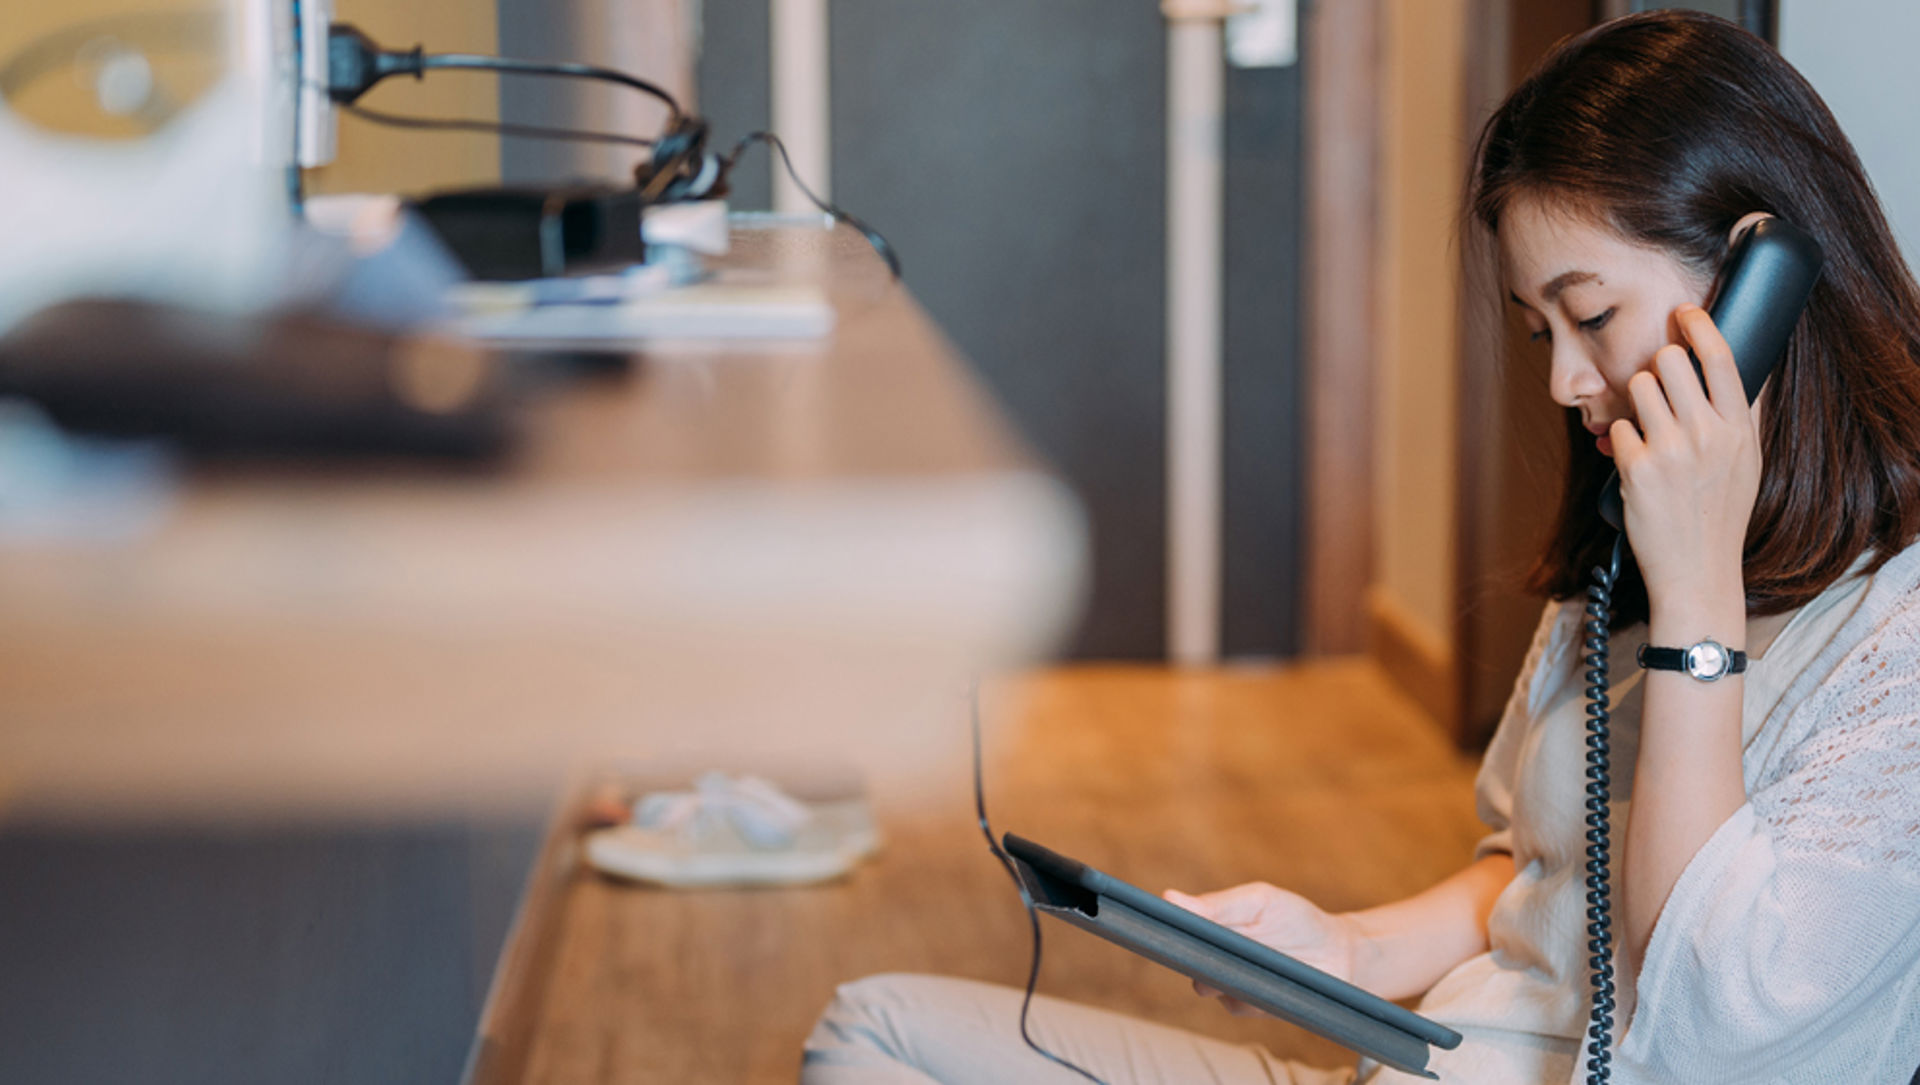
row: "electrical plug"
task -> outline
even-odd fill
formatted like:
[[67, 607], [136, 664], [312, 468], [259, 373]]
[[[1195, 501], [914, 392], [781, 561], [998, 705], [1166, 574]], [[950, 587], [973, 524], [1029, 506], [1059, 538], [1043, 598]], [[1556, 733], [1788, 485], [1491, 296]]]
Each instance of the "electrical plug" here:
[[404, 52], [386, 51], [353, 25], [335, 23], [329, 28], [327, 44], [327, 94], [334, 103], [345, 105], [353, 103], [379, 82], [392, 75], [411, 74], [417, 79], [423, 77], [425, 66], [422, 46]]

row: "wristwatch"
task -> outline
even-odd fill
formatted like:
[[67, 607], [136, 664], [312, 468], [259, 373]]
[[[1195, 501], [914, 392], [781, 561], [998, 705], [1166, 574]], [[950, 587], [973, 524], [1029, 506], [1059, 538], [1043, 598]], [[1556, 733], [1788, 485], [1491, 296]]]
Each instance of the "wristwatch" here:
[[1710, 638], [1684, 648], [1667, 648], [1642, 645], [1637, 652], [1637, 662], [1641, 668], [1683, 672], [1699, 681], [1711, 682], [1726, 676], [1742, 674], [1747, 669], [1748, 659], [1744, 651], [1729, 649]]

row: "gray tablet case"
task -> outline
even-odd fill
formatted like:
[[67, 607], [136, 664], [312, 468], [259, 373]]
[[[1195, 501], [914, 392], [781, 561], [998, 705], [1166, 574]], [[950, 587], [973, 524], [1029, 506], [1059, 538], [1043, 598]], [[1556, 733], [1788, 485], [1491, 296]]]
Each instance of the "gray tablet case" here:
[[1431, 1079], [1438, 1077], [1427, 1069], [1430, 1045], [1453, 1050], [1462, 1040], [1458, 1033], [1090, 867], [1010, 833], [1003, 842], [1037, 907], [1043, 911], [1396, 1069]]

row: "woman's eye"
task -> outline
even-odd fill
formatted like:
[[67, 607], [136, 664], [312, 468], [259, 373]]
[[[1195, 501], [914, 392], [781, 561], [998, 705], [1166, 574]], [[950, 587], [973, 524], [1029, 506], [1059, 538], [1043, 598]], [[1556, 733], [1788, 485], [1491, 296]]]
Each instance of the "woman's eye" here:
[[1531, 332], [1529, 338], [1530, 342], [1539, 342], [1551, 339], [1550, 329], [1543, 328]]
[[1610, 308], [1595, 316], [1579, 322], [1579, 328], [1589, 332], [1595, 332], [1604, 327], [1615, 313], [1616, 309]]

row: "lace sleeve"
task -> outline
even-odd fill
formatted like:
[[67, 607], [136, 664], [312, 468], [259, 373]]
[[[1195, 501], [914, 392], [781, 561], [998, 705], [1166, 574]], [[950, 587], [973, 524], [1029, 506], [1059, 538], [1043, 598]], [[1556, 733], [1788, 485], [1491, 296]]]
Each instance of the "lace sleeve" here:
[[1709, 839], [1678, 880], [1658, 922], [1638, 979], [1638, 1004], [1621, 1056], [1652, 1080], [1749, 1081], [1774, 1078], [1817, 1054], [1823, 1069], [1850, 1032], [1863, 1038], [1847, 1046], [1883, 1045], [1902, 1020], [1920, 1016], [1915, 978], [1920, 971], [1920, 630], [1895, 625], [1868, 638], [1794, 713], [1793, 721], [1808, 730], [1738, 812]]

